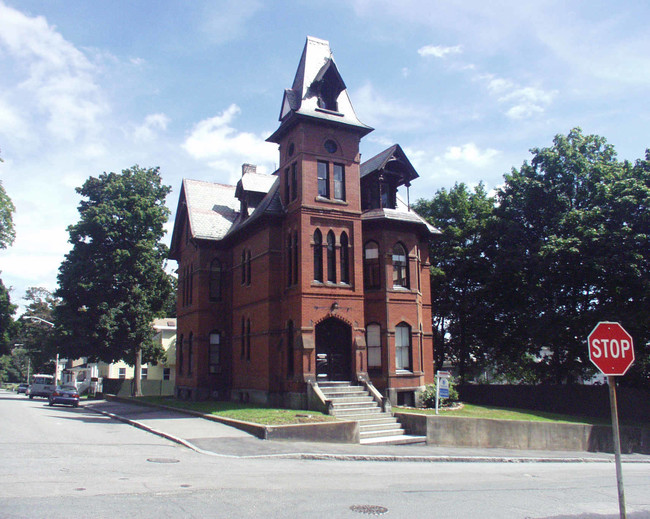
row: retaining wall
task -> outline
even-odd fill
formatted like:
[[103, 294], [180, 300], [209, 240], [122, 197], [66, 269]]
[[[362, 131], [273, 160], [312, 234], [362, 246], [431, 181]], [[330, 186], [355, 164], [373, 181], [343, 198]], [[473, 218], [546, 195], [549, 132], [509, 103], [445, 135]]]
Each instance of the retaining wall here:
[[[555, 450], [601, 452], [613, 452], [612, 429], [608, 426], [547, 422], [536, 422], [450, 417], [401, 412], [395, 414], [409, 434], [427, 436], [427, 444], [441, 446], [487, 448], [501, 448], [531, 450]], [[626, 453], [634, 453], [650, 454], [650, 429], [639, 427], [621, 427], [621, 452]]]

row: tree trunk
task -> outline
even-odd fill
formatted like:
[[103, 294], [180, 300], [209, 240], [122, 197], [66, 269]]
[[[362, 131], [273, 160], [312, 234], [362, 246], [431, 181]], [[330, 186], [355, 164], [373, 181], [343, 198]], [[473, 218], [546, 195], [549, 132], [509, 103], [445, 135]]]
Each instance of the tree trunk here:
[[136, 351], [135, 360], [134, 378], [133, 395], [131, 396], [138, 397], [143, 397], [141, 387], [141, 368], [142, 354], [141, 349], [139, 346]]

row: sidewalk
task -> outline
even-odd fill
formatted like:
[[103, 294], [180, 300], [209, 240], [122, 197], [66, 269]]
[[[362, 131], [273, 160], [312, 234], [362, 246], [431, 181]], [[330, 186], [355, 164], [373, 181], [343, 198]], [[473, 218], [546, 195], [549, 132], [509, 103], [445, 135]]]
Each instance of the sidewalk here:
[[[614, 463], [614, 455], [607, 453], [489, 449], [452, 448], [431, 446], [423, 444], [409, 445], [368, 445], [312, 442], [266, 441], [230, 426], [177, 411], [122, 402], [101, 400], [84, 403], [84, 409], [105, 415], [163, 437], [206, 455], [240, 458], [277, 458], [394, 461], [431, 462], [559, 462], [568, 463], [584, 462]], [[650, 456], [639, 454], [624, 454], [621, 459], [625, 463], [650, 463]]]

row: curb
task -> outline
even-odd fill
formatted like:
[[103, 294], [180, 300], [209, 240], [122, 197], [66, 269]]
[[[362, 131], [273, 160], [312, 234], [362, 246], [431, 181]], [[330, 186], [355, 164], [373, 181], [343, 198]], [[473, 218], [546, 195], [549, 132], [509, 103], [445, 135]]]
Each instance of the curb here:
[[[293, 459], [319, 461], [366, 461], [389, 462], [440, 463], [614, 463], [614, 459], [605, 458], [573, 457], [564, 458], [560, 457], [510, 456], [416, 456], [357, 454], [343, 454], [309, 453], [300, 452], [292, 453], [252, 455], [226, 455], [204, 450], [186, 440], [153, 428], [139, 422], [105, 411], [86, 407], [84, 408], [135, 427], [186, 447], [198, 453], [217, 457], [237, 459]], [[623, 461], [627, 464], [650, 463], [650, 460], [638, 460], [632, 459]]]

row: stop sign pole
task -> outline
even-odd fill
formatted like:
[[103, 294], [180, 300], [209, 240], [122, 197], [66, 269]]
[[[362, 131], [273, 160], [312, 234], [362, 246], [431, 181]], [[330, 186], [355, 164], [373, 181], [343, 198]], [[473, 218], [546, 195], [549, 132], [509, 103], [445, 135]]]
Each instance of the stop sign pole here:
[[620, 519], [626, 519], [626, 514], [621, 459], [620, 435], [618, 417], [616, 393], [616, 377], [625, 374], [634, 361], [633, 339], [618, 322], [599, 322], [588, 336], [589, 356], [591, 361], [608, 379], [613, 435], [618, 492]]

